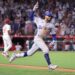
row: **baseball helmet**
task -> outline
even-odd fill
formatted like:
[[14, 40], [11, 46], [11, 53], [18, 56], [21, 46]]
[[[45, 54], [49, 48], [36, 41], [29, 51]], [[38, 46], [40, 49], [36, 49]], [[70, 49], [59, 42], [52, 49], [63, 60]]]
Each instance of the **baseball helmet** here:
[[4, 23], [9, 24], [10, 23], [10, 19], [8, 18], [7, 17], [4, 21]]
[[45, 16], [53, 17], [51, 16], [53, 16], [51, 12], [49, 11], [45, 11]]

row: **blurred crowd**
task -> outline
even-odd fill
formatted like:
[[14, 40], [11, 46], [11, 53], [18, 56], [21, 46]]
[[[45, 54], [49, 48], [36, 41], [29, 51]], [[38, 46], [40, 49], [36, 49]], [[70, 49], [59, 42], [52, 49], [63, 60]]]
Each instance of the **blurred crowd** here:
[[[0, 34], [2, 34], [3, 19], [4, 20], [6, 18], [10, 18], [11, 22], [11, 27], [14, 34], [15, 35], [34, 35], [34, 34], [36, 31], [36, 26], [33, 22], [31, 16], [34, 4], [35, 4], [37, 0], [0, 0]], [[48, 10], [52, 13], [54, 17], [52, 21], [56, 26], [59, 26], [60, 31], [61, 32], [56, 35], [63, 35], [61, 36], [69, 34], [67, 35], [75, 35], [75, 1], [73, 0], [38, 0], [39, 2], [39, 9], [42, 14], [47, 10]]]

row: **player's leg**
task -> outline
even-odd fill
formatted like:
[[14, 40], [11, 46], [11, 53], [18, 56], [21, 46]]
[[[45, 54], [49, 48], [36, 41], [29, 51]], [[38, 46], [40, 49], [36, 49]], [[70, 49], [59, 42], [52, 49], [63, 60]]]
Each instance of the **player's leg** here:
[[7, 38], [7, 42], [6, 40], [8, 46], [6, 47], [6, 51], [9, 51], [12, 46], [12, 43], [11, 38]]
[[7, 46], [7, 41], [4, 37], [3, 39], [4, 47], [4, 51], [2, 53], [3, 56], [7, 57], [8, 55], [8, 53], [6, 49], [8, 45]]
[[52, 63], [51, 62], [49, 56], [49, 50], [47, 46], [43, 40], [44, 39], [39, 38], [41, 37], [36, 37], [35, 42], [36, 40], [36, 43], [40, 49], [44, 52], [44, 55], [48, 65]]
[[34, 43], [31, 48], [31, 49], [26, 52], [25, 52], [14, 54], [12, 56], [9, 60], [9, 62], [13, 62], [11, 61], [15, 60], [15, 58], [17, 58], [29, 56], [33, 54], [38, 48], [38, 46]]
[[38, 46], [34, 43], [31, 48], [32, 49], [30, 49], [26, 52], [16, 54], [16, 57], [22, 57], [31, 56], [38, 48]]
[[50, 69], [54, 69], [58, 66], [56, 65], [52, 65], [51, 62], [49, 55], [49, 49], [47, 45], [45, 43], [42, 38], [38, 37], [36, 41], [35, 39], [36, 43], [40, 49], [44, 52], [44, 56], [47, 63]]

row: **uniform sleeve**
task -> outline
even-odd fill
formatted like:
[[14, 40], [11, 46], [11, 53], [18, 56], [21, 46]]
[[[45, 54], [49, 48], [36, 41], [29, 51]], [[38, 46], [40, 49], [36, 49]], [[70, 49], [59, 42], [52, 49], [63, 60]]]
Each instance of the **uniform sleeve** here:
[[32, 11], [29, 16], [30, 20], [33, 21], [34, 19], [34, 11]]
[[50, 24], [50, 31], [51, 29], [50, 33], [51, 35], [56, 33], [54, 24]]
[[55, 28], [54, 24], [50, 24], [50, 28], [54, 29]]

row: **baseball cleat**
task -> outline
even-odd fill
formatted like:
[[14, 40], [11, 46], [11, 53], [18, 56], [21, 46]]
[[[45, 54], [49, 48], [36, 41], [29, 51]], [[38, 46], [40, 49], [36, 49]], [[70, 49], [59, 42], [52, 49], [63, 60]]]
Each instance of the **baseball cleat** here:
[[59, 66], [51, 64], [48, 66], [48, 68], [53, 70], [57, 68]]
[[15, 53], [10, 57], [9, 61], [10, 63], [16, 59], [16, 54]]
[[2, 55], [7, 58], [9, 57], [8, 53], [4, 52], [2, 52]]

